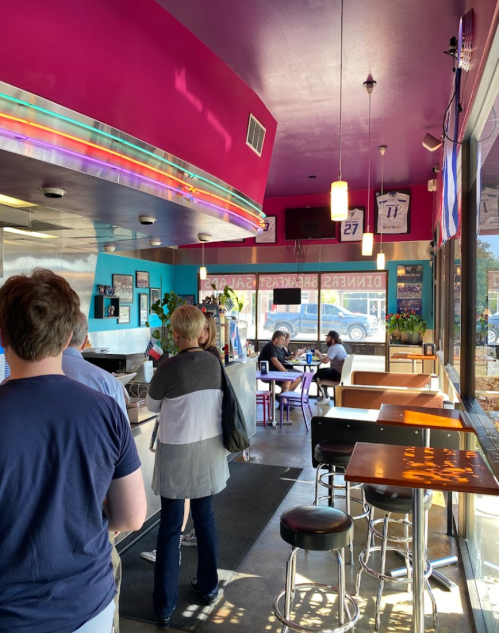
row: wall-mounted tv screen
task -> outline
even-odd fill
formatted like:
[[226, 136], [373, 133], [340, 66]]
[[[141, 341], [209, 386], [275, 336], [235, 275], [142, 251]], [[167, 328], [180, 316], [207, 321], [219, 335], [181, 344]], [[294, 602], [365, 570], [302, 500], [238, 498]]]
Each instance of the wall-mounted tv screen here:
[[330, 207], [314, 207], [310, 208], [294, 208], [285, 210], [285, 240], [330, 239], [335, 238], [335, 223], [331, 219]]
[[274, 289], [273, 294], [273, 305], [301, 305], [301, 288], [285, 288], [283, 289]]

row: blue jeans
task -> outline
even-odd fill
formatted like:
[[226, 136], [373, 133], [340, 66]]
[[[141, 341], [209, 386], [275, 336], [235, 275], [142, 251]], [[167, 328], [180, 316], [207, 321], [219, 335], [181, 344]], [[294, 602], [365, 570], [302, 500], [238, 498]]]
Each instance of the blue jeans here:
[[[170, 499], [161, 497], [161, 517], [157, 541], [153, 599], [155, 613], [160, 618], [168, 617], [174, 612], [178, 597], [179, 559], [179, 546], [184, 510], [184, 499]], [[212, 506], [212, 496], [191, 500], [191, 512], [196, 533], [198, 549], [197, 586], [204, 595], [218, 595], [218, 575], [217, 571], [218, 551], [218, 538]]]

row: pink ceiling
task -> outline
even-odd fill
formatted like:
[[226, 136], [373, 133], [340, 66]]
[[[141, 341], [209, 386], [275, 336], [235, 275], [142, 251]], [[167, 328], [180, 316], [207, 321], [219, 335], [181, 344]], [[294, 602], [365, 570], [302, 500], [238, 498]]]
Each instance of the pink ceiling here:
[[[156, 0], [205, 43], [254, 89], [277, 120], [278, 126], [266, 193], [267, 197], [298, 195], [327, 191], [338, 170], [340, 0]], [[444, 112], [450, 95], [452, 76], [452, 59], [444, 54], [451, 36], [457, 36], [459, 19], [466, 9], [466, 0], [385, 0], [381, 2], [346, 0], [344, 14], [344, 116], [343, 175], [353, 189], [365, 189], [367, 182], [367, 124], [368, 98], [362, 84], [370, 75], [378, 82], [372, 101], [373, 184], [379, 183], [380, 171], [378, 144], [389, 145], [385, 160], [385, 182], [389, 185], [426, 183], [439, 156], [423, 149], [421, 142], [427, 132], [439, 137]], [[491, 0], [482, 0], [481, 4], [496, 4]]]

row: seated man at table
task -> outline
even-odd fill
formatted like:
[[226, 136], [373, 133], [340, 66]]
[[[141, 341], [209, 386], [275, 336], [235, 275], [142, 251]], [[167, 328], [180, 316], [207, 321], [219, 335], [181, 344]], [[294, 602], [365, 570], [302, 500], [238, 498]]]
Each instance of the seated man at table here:
[[[316, 349], [316, 354], [320, 361], [325, 364], [330, 364], [330, 368], [319, 369], [314, 376], [313, 380], [321, 379], [334, 381], [339, 383], [341, 379], [341, 373], [344, 361], [347, 357], [347, 352], [337, 331], [330, 330], [326, 337], [326, 344], [328, 348], [327, 354], [322, 354]], [[329, 402], [327, 387], [319, 385], [319, 389], [322, 395], [316, 400], [317, 404], [324, 404]]]
[[[258, 360], [258, 362], [265, 361], [269, 361], [269, 371], [277, 371], [286, 372], [287, 370], [281, 361], [280, 350], [283, 346], [285, 341], [285, 334], [278, 330], [273, 333], [271, 341], [265, 344], [260, 353]], [[288, 380], [278, 383], [281, 388], [281, 391], [293, 391], [301, 382], [302, 378], [300, 377], [293, 381]]]

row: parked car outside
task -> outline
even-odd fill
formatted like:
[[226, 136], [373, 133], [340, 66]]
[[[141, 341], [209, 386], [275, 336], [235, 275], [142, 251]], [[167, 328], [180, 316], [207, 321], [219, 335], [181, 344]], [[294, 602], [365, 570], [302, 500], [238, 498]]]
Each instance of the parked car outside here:
[[[326, 335], [329, 330], [336, 330], [341, 335], [346, 335], [352, 341], [361, 341], [377, 332], [378, 326], [378, 321], [376, 317], [362, 314], [355, 314], [343, 307], [323, 303], [321, 307], [322, 316], [321, 323], [321, 336]], [[300, 334], [312, 334], [316, 337], [317, 327], [318, 304], [309, 303], [301, 305], [299, 312], [266, 312], [265, 317], [264, 329], [271, 332], [277, 330], [290, 333], [292, 338]]]

